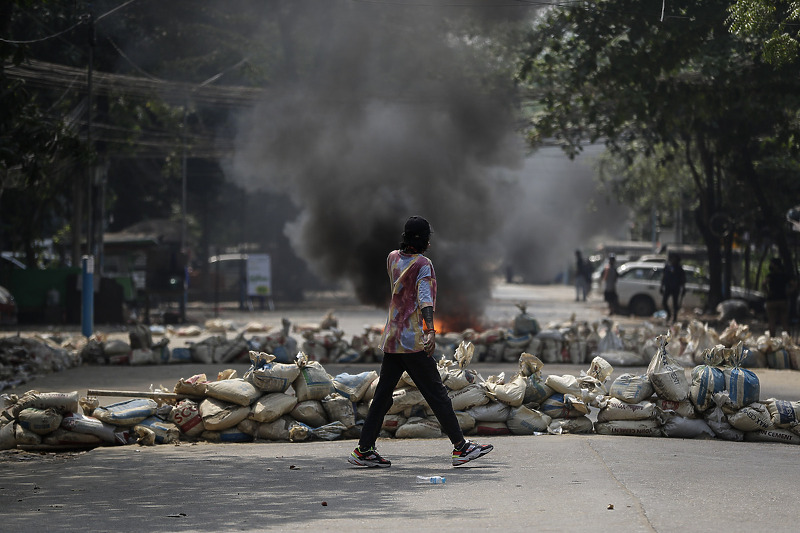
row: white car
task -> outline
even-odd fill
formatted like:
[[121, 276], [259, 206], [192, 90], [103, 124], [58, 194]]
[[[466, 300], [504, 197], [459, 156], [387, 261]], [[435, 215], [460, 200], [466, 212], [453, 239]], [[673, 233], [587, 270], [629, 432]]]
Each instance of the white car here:
[[[664, 268], [664, 264], [637, 261], [623, 264], [618, 269], [619, 277], [617, 283], [617, 291], [620, 308], [628, 308], [629, 312], [638, 316], [651, 316], [656, 310], [661, 309], [662, 296], [659, 290]], [[683, 308], [705, 308], [707, 303], [710, 283], [707, 278], [695, 267], [683, 265], [686, 278], [685, 294], [681, 304]], [[764, 295], [758, 291], [748, 290], [738, 287], [731, 287], [731, 299], [741, 299], [747, 301], [750, 307], [758, 308], [763, 305]]]

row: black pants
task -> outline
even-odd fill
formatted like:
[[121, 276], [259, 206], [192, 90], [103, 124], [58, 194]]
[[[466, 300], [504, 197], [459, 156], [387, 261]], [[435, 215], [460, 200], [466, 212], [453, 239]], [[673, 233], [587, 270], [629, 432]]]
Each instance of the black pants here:
[[373, 446], [379, 434], [385, 416], [393, 403], [392, 394], [404, 370], [408, 373], [439, 421], [442, 429], [454, 445], [463, 441], [463, 434], [446, 389], [442, 383], [435, 360], [424, 352], [402, 353], [385, 353], [381, 367], [379, 381], [358, 442], [362, 450]]
[[[663, 294], [662, 305], [667, 314], [668, 319], [671, 317], [674, 321], [677, 320], [678, 310], [679, 312], [679, 306], [680, 290], [665, 290]], [[671, 313], [670, 308], [668, 303], [671, 298], [672, 300], [673, 306], [673, 310]]]

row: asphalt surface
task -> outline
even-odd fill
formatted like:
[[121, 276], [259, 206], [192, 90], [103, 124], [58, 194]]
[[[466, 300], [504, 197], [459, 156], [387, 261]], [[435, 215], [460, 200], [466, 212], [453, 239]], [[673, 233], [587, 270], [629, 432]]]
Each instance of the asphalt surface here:
[[[591, 435], [487, 436], [476, 440], [493, 443], [495, 451], [479, 460], [457, 468], [450, 466], [450, 443], [445, 439], [381, 439], [377, 448], [394, 463], [389, 469], [358, 469], [345, 462], [355, 440], [301, 443], [197, 444], [109, 447], [84, 452], [34, 453], [15, 450], [0, 452], [0, 531], [248, 531], [273, 530], [350, 531], [394, 530], [443, 531], [733, 531], [797, 531], [800, 514], [796, 493], [800, 447], [784, 444]], [[214, 375], [222, 366], [192, 365], [133, 367], [82, 367], [42, 377], [7, 392], [85, 390], [91, 388], [147, 390], [151, 385], [171, 388], [177, 379], [201, 372]], [[499, 287], [487, 312], [497, 321], [514, 317], [516, 301], [527, 301], [528, 311], [544, 323], [576, 314], [577, 319], [595, 320], [603, 314], [602, 302], [574, 303], [571, 287]], [[762, 398], [800, 399], [800, 372], [758, 369]], [[356, 330], [382, 320], [382, 313], [356, 306], [336, 310], [342, 326]], [[483, 377], [517, 370], [513, 363], [483, 363], [472, 365]], [[578, 374], [589, 365], [545, 365], [544, 374]], [[377, 365], [325, 365], [329, 373], [365, 371]], [[444, 485], [417, 485], [416, 475], [445, 475]], [[296, 321], [319, 319], [322, 309], [294, 310]], [[278, 320], [282, 309], [246, 319]], [[615, 374], [644, 371], [631, 367], [615, 369]], [[246, 365], [232, 365], [242, 374]]]

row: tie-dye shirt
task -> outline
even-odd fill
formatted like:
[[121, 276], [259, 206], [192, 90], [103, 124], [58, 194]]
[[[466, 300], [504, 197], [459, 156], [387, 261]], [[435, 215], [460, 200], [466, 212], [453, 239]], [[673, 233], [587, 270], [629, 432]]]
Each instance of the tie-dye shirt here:
[[410, 353], [423, 351], [423, 333], [424, 327], [421, 309], [427, 306], [435, 306], [436, 294], [436, 279], [433, 265], [428, 258], [420, 254], [407, 254], [395, 249], [387, 258], [387, 267], [392, 289], [392, 293], [388, 317], [381, 341], [381, 348], [388, 353]]

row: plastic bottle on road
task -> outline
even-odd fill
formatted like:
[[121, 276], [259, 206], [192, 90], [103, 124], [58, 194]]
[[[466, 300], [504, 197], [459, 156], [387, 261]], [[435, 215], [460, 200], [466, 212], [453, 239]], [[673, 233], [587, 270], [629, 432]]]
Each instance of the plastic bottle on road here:
[[424, 484], [443, 484], [446, 482], [446, 478], [441, 476], [416, 476], [417, 483]]

